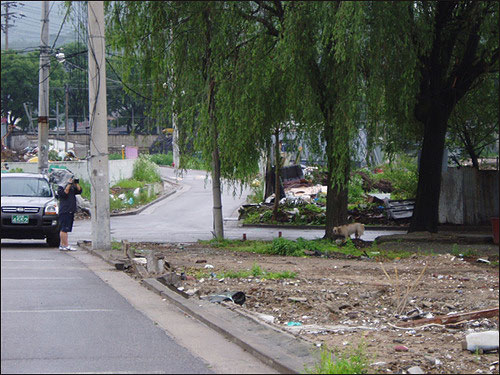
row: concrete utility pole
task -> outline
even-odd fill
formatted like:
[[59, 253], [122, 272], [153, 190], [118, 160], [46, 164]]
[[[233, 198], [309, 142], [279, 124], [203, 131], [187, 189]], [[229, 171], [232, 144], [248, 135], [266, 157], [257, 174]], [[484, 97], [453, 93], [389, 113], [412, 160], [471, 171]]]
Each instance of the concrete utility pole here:
[[40, 58], [39, 81], [38, 123], [38, 173], [45, 173], [48, 169], [48, 144], [49, 122], [49, 78], [50, 62], [48, 53], [49, 51], [49, 1], [43, 0], [42, 6]]
[[17, 8], [18, 5], [24, 6], [24, 4], [16, 1], [5, 1], [1, 3], [4, 6], [5, 10], [2, 15], [3, 15], [5, 19], [5, 23], [1, 27], [3, 32], [5, 33], [4, 37], [5, 37], [4, 49], [7, 50], [9, 49], [8, 44], [8, 36], [9, 28], [15, 25], [9, 23], [10, 18], [15, 21], [16, 19], [26, 17], [22, 13], [18, 14], [19, 13], [9, 11], [9, 8]]
[[68, 149], [68, 104], [69, 90], [68, 85], [65, 85], [65, 153], [67, 153]]
[[92, 245], [92, 249], [111, 250], [110, 224], [109, 189], [109, 179], [107, 127], [106, 75], [105, 68], [105, 30], [103, 1], [88, 1], [88, 30], [89, 40], [88, 44], [89, 88], [90, 149], [91, 210]]

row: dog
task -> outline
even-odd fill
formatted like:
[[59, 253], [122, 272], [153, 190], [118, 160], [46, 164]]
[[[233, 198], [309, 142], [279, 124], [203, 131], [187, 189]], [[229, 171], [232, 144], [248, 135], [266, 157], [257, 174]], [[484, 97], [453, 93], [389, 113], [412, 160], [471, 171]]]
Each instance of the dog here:
[[364, 224], [358, 223], [352, 223], [354, 224], [349, 224], [336, 227], [335, 226], [333, 230], [334, 234], [344, 236], [344, 241], [347, 241], [348, 238], [350, 238], [351, 234], [355, 233], [355, 238], [358, 239], [364, 234]]

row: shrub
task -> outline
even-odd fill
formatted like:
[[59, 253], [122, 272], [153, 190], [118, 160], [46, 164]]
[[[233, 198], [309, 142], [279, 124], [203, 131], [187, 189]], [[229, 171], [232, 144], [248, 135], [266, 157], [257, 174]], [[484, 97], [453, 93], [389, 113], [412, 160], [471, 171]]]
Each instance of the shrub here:
[[166, 165], [171, 166], [173, 162], [173, 155], [171, 150], [167, 154], [163, 154], [159, 153], [160, 154], [154, 154], [150, 155], [151, 159], [152, 162], [158, 165]]
[[135, 180], [142, 181], [149, 183], [156, 182], [160, 182], [161, 178], [158, 170], [158, 166], [152, 162], [149, 155], [141, 154], [136, 160], [133, 167], [133, 177]]
[[352, 204], [355, 203], [359, 203], [359, 202], [364, 200], [364, 191], [362, 185], [363, 185], [363, 181], [360, 175], [358, 174], [352, 174], [350, 177], [348, 188], [348, 202]]
[[397, 163], [389, 165], [383, 172], [374, 176], [374, 178], [378, 180], [383, 179], [387, 180], [391, 182], [394, 190], [391, 194], [391, 199], [411, 199], [416, 197], [418, 181], [418, 166], [416, 160], [406, 157], [402, 157]]
[[110, 153], [112, 154], [108, 154], [108, 160], [122, 160], [122, 154], [120, 153]]

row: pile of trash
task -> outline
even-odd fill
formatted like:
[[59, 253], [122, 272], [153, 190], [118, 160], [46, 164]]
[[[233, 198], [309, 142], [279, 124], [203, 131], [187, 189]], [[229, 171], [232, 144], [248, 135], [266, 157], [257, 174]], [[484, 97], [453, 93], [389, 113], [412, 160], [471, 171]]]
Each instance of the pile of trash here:
[[[275, 221], [282, 223], [309, 225], [324, 225], [326, 217], [326, 204], [327, 186], [320, 184], [312, 184], [313, 175], [318, 174], [317, 168], [296, 165], [282, 168], [280, 172], [280, 196], [278, 216]], [[350, 206], [348, 210], [348, 221], [374, 225], [408, 225], [413, 213], [415, 200], [391, 200], [391, 193], [393, 189], [389, 181], [381, 180], [373, 184], [363, 172], [359, 172], [363, 180], [363, 189], [368, 192], [376, 188], [382, 193], [366, 193], [366, 202]], [[262, 203], [242, 205], [239, 210], [239, 220], [243, 220], [248, 224], [271, 223], [273, 205], [275, 199], [273, 175], [268, 174], [266, 181], [271, 187], [266, 187], [266, 192], [272, 191]], [[320, 176], [315, 176], [316, 180], [325, 180]], [[259, 214], [258, 219], [255, 213]]]

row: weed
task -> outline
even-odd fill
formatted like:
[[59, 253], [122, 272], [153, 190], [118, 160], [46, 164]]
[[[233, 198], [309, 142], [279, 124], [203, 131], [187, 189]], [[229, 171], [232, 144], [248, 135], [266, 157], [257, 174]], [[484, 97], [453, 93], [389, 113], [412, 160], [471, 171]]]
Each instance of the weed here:
[[145, 183], [146, 182], [136, 180], [134, 179], [122, 179], [112, 186], [114, 187], [118, 187], [126, 189], [134, 189], [144, 187]]
[[158, 166], [152, 162], [149, 155], [141, 154], [136, 160], [133, 167], [133, 178], [140, 181], [149, 182], [160, 182], [161, 178], [158, 172]]
[[364, 374], [368, 372], [368, 358], [365, 352], [364, 344], [361, 344], [355, 349], [350, 348], [343, 352], [338, 351], [335, 353], [326, 348], [321, 351], [320, 358], [320, 363], [318, 364], [312, 369], [305, 368], [306, 373], [313, 374]]
[[173, 162], [173, 156], [172, 151], [170, 151], [166, 154], [154, 154], [150, 155], [151, 161], [156, 164], [159, 165], [166, 165], [171, 166]]
[[91, 187], [90, 182], [89, 182], [85, 180], [80, 180], [80, 182], [79, 184], [82, 189], [81, 197], [87, 200], [90, 200], [91, 198]]
[[10, 169], [8, 172], [13, 173], [22, 173], [25, 171], [21, 168], [17, 167], [17, 168]]

